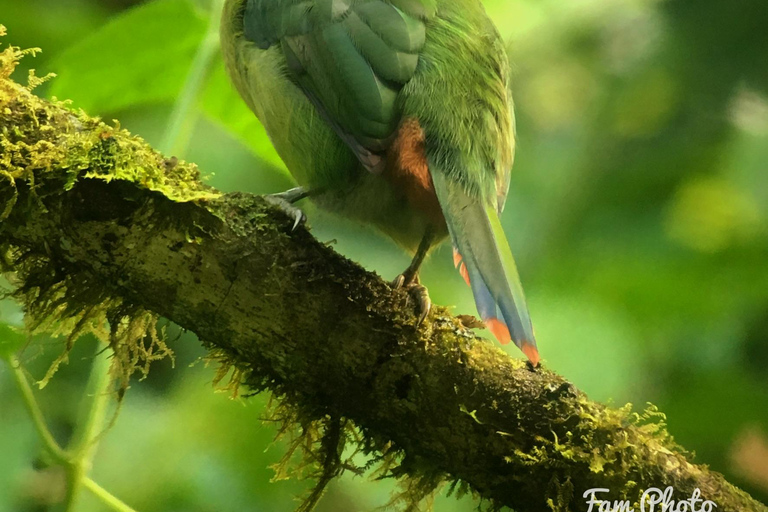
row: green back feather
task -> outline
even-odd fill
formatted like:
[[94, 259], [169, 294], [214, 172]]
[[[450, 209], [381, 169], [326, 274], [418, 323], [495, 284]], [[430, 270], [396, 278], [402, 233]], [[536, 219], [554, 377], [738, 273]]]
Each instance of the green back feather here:
[[294, 79], [344, 138], [374, 152], [384, 149], [400, 118], [397, 99], [403, 85], [413, 77], [425, 42], [426, 22], [435, 12], [434, 0], [400, 0], [393, 2], [377, 0], [249, 0], [245, 4], [244, 23], [244, 36], [263, 48], [279, 43], [286, 55]]

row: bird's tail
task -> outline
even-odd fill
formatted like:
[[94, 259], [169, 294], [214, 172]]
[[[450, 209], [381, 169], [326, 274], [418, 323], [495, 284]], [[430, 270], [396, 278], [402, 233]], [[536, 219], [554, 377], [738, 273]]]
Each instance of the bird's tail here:
[[523, 290], [509, 245], [505, 236], [495, 207], [469, 196], [459, 184], [452, 182], [440, 171], [431, 173], [433, 182], [454, 246], [454, 263], [472, 290], [480, 316], [500, 343], [506, 344], [513, 340], [533, 364], [538, 366], [539, 356]]

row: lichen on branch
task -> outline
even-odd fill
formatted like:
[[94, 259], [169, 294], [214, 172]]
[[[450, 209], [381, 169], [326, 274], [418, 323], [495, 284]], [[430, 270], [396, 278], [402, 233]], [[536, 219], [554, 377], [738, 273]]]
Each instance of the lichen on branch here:
[[[291, 445], [303, 451], [310, 475], [322, 483], [346, 470], [363, 471], [342, 458], [344, 446], [365, 453], [381, 472], [403, 479], [405, 503], [411, 506], [445, 482], [456, 493], [472, 492], [494, 508], [508, 506], [523, 512], [586, 510], [583, 492], [593, 488], [610, 488], [610, 498], [638, 502], [644, 489], [671, 485], [684, 498], [697, 488], [722, 511], [764, 511], [768, 510], [706, 467], [693, 464], [667, 433], [661, 415], [650, 409], [641, 415], [595, 403], [561, 377], [545, 369], [534, 370], [477, 336], [445, 308], [436, 307], [425, 324], [419, 327], [406, 295], [314, 239], [304, 226], [291, 233], [291, 221], [260, 198], [245, 194], [221, 194], [202, 183], [196, 166], [163, 157], [138, 138], [60, 103], [43, 100], [8, 77], [18, 55], [6, 49], [0, 59], [0, 255], [33, 328], [57, 331], [71, 344], [80, 333], [92, 330], [111, 343], [126, 378], [165, 350], [155, 333], [154, 320], [161, 315], [196, 333], [216, 358], [235, 369], [235, 382], [257, 392], [269, 389], [280, 403], [277, 415], [301, 434]], [[308, 506], [319, 497], [320, 489], [308, 496]]]
[[[55, 213], [44, 207], [46, 191], [43, 185], [51, 183], [63, 190], [71, 190], [78, 179], [129, 180], [178, 201], [218, 197], [217, 193], [201, 183], [197, 169], [192, 165], [177, 165], [177, 161], [165, 159], [142, 141], [115, 127], [111, 127], [94, 118], [70, 111], [65, 103], [43, 101], [32, 94], [33, 89], [54, 75], [39, 78], [30, 70], [27, 85], [22, 86], [9, 79], [20, 58], [39, 50], [22, 50], [10, 45], [0, 53], [0, 102], [3, 112], [0, 148], [0, 222], [9, 224], [15, 221], [29, 224], [28, 236], [44, 237]], [[5, 247], [6, 267], [12, 267], [19, 279], [15, 295], [26, 305], [27, 321], [31, 332], [44, 331], [65, 336], [66, 342], [62, 355], [54, 361], [40, 385], [46, 385], [80, 335], [90, 332], [110, 342], [118, 364], [114, 365], [124, 389], [135, 370], [146, 376], [150, 362], [171, 354], [154, 327], [158, 316], [137, 305], [130, 306], [120, 297], [79, 281], [83, 276], [50, 272], [54, 265], [49, 248], [42, 253], [11, 245]], [[22, 195], [25, 201], [39, 207], [32, 210], [40, 218], [19, 220], [17, 214], [22, 208], [17, 203]], [[114, 134], [121, 134], [120, 152], [116, 148]], [[166, 172], [169, 167], [179, 167], [172, 173]], [[61, 243], [66, 245], [69, 241], [63, 236]], [[30, 232], [33, 226], [40, 231]]]

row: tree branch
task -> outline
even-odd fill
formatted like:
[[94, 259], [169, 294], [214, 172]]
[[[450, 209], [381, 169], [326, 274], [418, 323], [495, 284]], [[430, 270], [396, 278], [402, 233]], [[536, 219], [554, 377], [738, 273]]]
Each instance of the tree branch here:
[[37, 324], [53, 315], [62, 331], [71, 334], [98, 327], [101, 317], [111, 320], [113, 348], [131, 365], [152, 357], [154, 342], [141, 341], [148, 321], [132, 323], [146, 311], [163, 316], [196, 333], [207, 346], [236, 367], [251, 390], [269, 389], [292, 406], [300, 422], [327, 421], [338, 437], [338, 419], [352, 420], [362, 434], [365, 450], [399, 454], [398, 474], [429, 488], [442, 479], [462, 483], [496, 507], [509, 506], [521, 511], [587, 510], [583, 493], [592, 487], [612, 490], [602, 497], [638, 503], [645, 488], [673, 486], [678, 500], [690, 497], [696, 488], [722, 511], [764, 511], [768, 510], [706, 467], [692, 464], [671, 440], [660, 421], [593, 402], [558, 375], [511, 358], [490, 342], [477, 337], [444, 309], [438, 307], [420, 329], [405, 295], [316, 240], [302, 227], [290, 234], [291, 221], [257, 197], [244, 194], [223, 195], [200, 182], [196, 167], [165, 158], [128, 133], [34, 96], [29, 90], [9, 80], [9, 70], [0, 73], [0, 239], [5, 271], [14, 273], [18, 295]]

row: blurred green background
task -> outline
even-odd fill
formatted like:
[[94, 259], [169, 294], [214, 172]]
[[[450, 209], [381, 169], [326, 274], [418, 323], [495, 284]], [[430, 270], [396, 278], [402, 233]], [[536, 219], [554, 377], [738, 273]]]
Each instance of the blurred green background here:
[[[485, 5], [508, 43], [513, 64], [519, 138], [517, 158], [504, 223], [522, 272], [545, 364], [564, 375], [595, 399], [621, 404], [652, 402], [668, 415], [668, 426], [678, 442], [760, 500], [768, 502], [768, 35], [768, 7], [763, 0], [486, 0]], [[292, 185], [262, 129], [229, 87], [211, 35], [210, 3], [190, 0], [0, 0], [0, 22], [9, 29], [1, 44], [43, 48], [39, 57], [25, 59], [15, 78], [23, 81], [29, 68], [60, 75], [38, 90], [120, 124], [168, 153], [198, 163], [211, 184], [225, 191], [278, 192]], [[94, 461], [93, 478], [139, 511], [291, 511], [306, 484], [290, 480], [271, 483], [269, 465], [281, 458], [281, 444], [270, 445], [275, 427], [260, 422], [266, 397], [229, 400], [210, 388], [215, 370], [199, 360], [204, 354], [194, 336], [169, 325], [176, 363], [158, 362], [147, 380], [132, 383], [116, 425], [104, 438]], [[0, 511], [42, 511], [61, 498], [63, 480], [57, 470], [39, 470], [40, 446], [6, 366], [0, 364]], [[305, 206], [314, 234], [323, 241], [336, 239], [336, 249], [390, 280], [406, 267], [410, 258], [378, 233]], [[53, 432], [64, 441], [72, 431], [95, 340], [79, 342], [68, 364], [38, 396]], [[436, 303], [455, 306], [456, 313], [475, 313], [471, 294], [452, 267], [449, 247], [443, 247], [427, 262], [422, 276]], [[386, 503], [393, 484], [348, 477], [332, 485], [320, 511], [368, 511]], [[32, 341], [20, 355], [32, 379], [41, 379], [62, 342], [43, 338]], [[436, 510], [469, 511], [478, 505], [470, 499], [439, 498]], [[0, 301], [0, 323], [22, 325], [22, 316], [13, 302]], [[85, 492], [81, 511], [105, 510]]]

